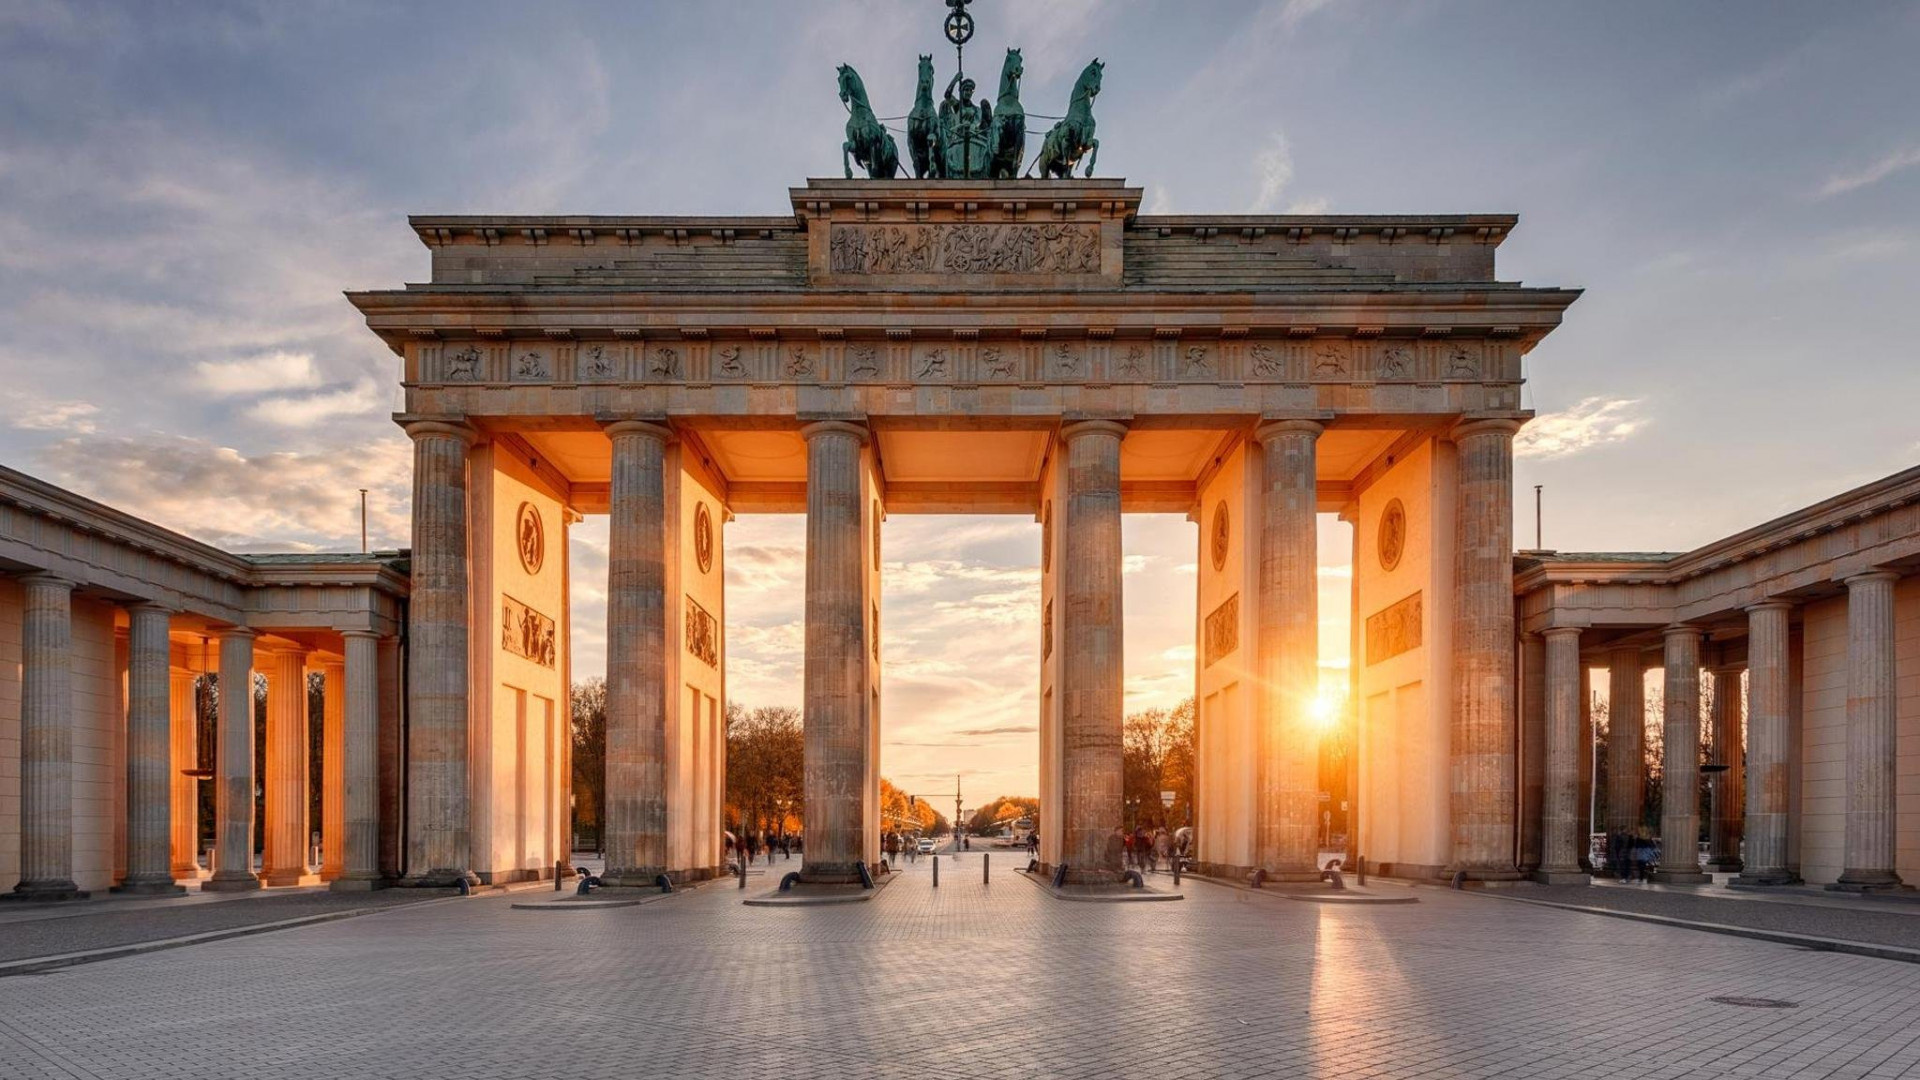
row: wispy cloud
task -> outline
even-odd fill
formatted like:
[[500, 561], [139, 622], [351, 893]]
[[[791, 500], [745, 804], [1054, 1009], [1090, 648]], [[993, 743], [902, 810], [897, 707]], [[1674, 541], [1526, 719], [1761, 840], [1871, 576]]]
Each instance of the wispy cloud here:
[[1634, 411], [1642, 400], [1596, 397], [1585, 398], [1567, 410], [1541, 415], [1526, 425], [1515, 438], [1515, 455], [1521, 457], [1548, 459], [1563, 457], [1630, 438], [1646, 426], [1648, 420]]
[[247, 415], [256, 421], [287, 428], [310, 428], [326, 422], [348, 417], [364, 416], [371, 412], [377, 413], [386, 393], [372, 379], [365, 379], [348, 388], [310, 395], [270, 397], [260, 401], [247, 408]]
[[303, 352], [274, 351], [250, 357], [223, 361], [198, 361], [194, 367], [197, 382], [204, 389], [217, 395], [232, 396], [318, 387], [322, 381], [311, 354]]
[[1851, 172], [1832, 174], [1814, 194], [1821, 199], [1830, 198], [1872, 186], [1896, 174], [1920, 164], [1920, 144], [1894, 151], [1865, 167]]

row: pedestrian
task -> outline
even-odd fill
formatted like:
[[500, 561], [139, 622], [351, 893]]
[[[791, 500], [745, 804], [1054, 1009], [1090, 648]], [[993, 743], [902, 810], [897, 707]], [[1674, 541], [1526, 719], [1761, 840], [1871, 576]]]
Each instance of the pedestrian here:
[[1031, 858], [1037, 857], [1037, 851], [1039, 843], [1036, 831], [1029, 833], [1026, 843]]
[[1156, 868], [1159, 862], [1171, 858], [1171, 836], [1163, 826], [1155, 830], [1152, 845], [1153, 860]]

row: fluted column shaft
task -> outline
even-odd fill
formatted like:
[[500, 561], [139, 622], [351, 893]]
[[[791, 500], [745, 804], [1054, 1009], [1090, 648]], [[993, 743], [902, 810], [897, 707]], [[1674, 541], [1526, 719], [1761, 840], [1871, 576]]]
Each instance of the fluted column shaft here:
[[478, 882], [471, 870], [468, 758], [469, 754], [468, 451], [474, 439], [472, 430], [458, 423], [416, 422], [407, 429], [414, 442], [413, 523], [408, 678], [407, 884], [442, 887], [463, 880]]
[[863, 426], [827, 420], [803, 428], [808, 453], [804, 694], [804, 788], [806, 840], [801, 873], [808, 882], [857, 881], [865, 849], [863, 826], [870, 748], [865, 721], [865, 571], [861, 540], [861, 450], [868, 436]]
[[20, 872], [14, 895], [34, 899], [70, 899], [84, 897], [73, 878], [73, 754], [71, 676], [71, 581], [45, 574], [23, 576], [20, 777], [21, 842]]
[[1585, 870], [1592, 870], [1589, 836], [1595, 829], [1594, 797], [1595, 769], [1595, 746], [1592, 711], [1592, 668], [1582, 659], [1579, 663], [1579, 733], [1578, 740], [1580, 793], [1576, 811], [1580, 837], [1580, 866]]
[[322, 879], [332, 881], [344, 872], [346, 747], [345, 712], [345, 677], [343, 660], [327, 660], [320, 665], [323, 685], [322, 736], [322, 857], [320, 871]]
[[1516, 818], [1515, 777], [1516, 718], [1512, 522], [1512, 443], [1520, 423], [1510, 419], [1479, 419], [1460, 424], [1453, 433], [1458, 459], [1454, 562], [1456, 582], [1453, 621], [1454, 720], [1451, 733], [1451, 780], [1452, 870], [1465, 872], [1469, 878], [1486, 880], [1515, 879]]
[[1700, 655], [1701, 631], [1694, 627], [1675, 625], [1664, 631], [1663, 760], [1663, 786], [1660, 861], [1656, 879], [1664, 883], [1691, 884], [1706, 882], [1711, 878], [1701, 872], [1698, 859], [1700, 754]]
[[1579, 803], [1581, 789], [1579, 753], [1581, 672], [1579, 628], [1558, 627], [1545, 630], [1543, 668], [1545, 761], [1542, 805], [1542, 864], [1537, 875], [1549, 883], [1584, 879], [1579, 862], [1584, 848]]
[[1848, 577], [1848, 664], [1845, 849], [1844, 870], [1839, 879], [1839, 887], [1855, 889], [1893, 888], [1902, 884], [1895, 868], [1895, 781], [1898, 752], [1896, 719], [1894, 590], [1899, 575], [1891, 571], [1876, 571]]
[[1258, 657], [1260, 688], [1257, 704], [1260, 792], [1255, 836], [1258, 863], [1276, 880], [1318, 880], [1318, 729], [1313, 710], [1319, 691], [1317, 594], [1317, 439], [1324, 429], [1319, 422], [1295, 419], [1264, 423], [1254, 434], [1262, 455], [1262, 522], [1259, 558]]
[[378, 866], [380, 836], [379, 747], [379, 637], [370, 631], [344, 632], [344, 663], [339, 684], [329, 681], [330, 695], [338, 684], [342, 691], [342, 776], [341, 867], [331, 886], [336, 890], [370, 888], [380, 877]]
[[198, 769], [198, 704], [195, 672], [185, 668], [170, 668], [170, 766], [169, 783], [171, 795], [170, 848], [171, 873], [175, 879], [198, 880], [198, 779], [186, 771]]
[[255, 724], [254, 720], [253, 675], [254, 631], [237, 627], [220, 631], [215, 799], [216, 852], [214, 872], [203, 888], [216, 891], [235, 891], [258, 888], [261, 882], [253, 870]]
[[1605, 830], [1610, 839], [1616, 835], [1632, 835], [1642, 829], [1645, 810], [1645, 677], [1641, 651], [1634, 647], [1613, 649], [1608, 655], [1609, 682], [1607, 760], [1608, 767]]
[[309, 833], [309, 717], [305, 651], [294, 649], [276, 649], [268, 652], [267, 689], [264, 875], [266, 885], [299, 885], [308, 871]]
[[1519, 762], [1520, 813], [1519, 822], [1519, 869], [1524, 872], [1538, 871], [1544, 864], [1544, 850], [1547, 721], [1547, 700], [1545, 682], [1546, 644], [1543, 634], [1523, 633], [1520, 639], [1520, 671], [1519, 728], [1521, 752]]
[[613, 446], [611, 485], [607, 616], [608, 666], [604, 804], [607, 866], [603, 879], [614, 885], [651, 885], [656, 875], [667, 871], [666, 730], [665, 451], [672, 434], [666, 427], [641, 421], [621, 421], [606, 427]]
[[1797, 879], [1787, 868], [1788, 819], [1790, 791], [1790, 734], [1789, 621], [1791, 605], [1783, 602], [1766, 602], [1749, 607], [1748, 697], [1749, 709], [1746, 766], [1745, 864], [1738, 882], [1760, 885], [1789, 883]]
[[128, 708], [126, 754], [126, 873], [117, 891], [136, 893], [173, 894], [185, 892], [173, 880], [170, 849], [173, 800], [169, 776], [171, 755], [170, 610], [152, 604], [136, 604], [129, 609]]
[[1737, 871], [1742, 867], [1741, 844], [1744, 815], [1744, 764], [1741, 683], [1740, 669], [1723, 667], [1713, 671], [1714, 689], [1711, 735], [1712, 763], [1726, 767], [1711, 783], [1713, 817], [1710, 834], [1709, 865], [1715, 869]]

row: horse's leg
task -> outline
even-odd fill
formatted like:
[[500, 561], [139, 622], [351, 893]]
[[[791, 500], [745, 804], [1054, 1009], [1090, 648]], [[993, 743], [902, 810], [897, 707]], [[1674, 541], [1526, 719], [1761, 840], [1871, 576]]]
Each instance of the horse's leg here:
[[850, 142], [843, 142], [843, 165], [845, 173], [845, 178], [849, 180], [853, 178], [851, 159], [852, 153], [854, 148]]
[[1087, 178], [1092, 178], [1099, 144], [1097, 138], [1090, 140], [1089, 148], [1089, 160], [1087, 168], [1084, 175]]

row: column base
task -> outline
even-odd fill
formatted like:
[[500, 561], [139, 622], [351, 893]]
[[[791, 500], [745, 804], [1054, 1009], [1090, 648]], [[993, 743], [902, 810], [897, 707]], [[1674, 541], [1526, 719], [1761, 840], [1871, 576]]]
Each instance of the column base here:
[[1322, 872], [1318, 870], [1294, 868], [1267, 872], [1265, 881], [1272, 883], [1311, 883], [1323, 880]]
[[414, 888], [454, 888], [463, 880], [470, 886], [480, 884], [478, 877], [469, 870], [450, 868], [438, 868], [405, 878], [396, 883], [399, 887]]
[[1860, 894], [1873, 894], [1903, 891], [1908, 889], [1897, 874], [1891, 871], [1870, 871], [1848, 870], [1843, 872], [1838, 881], [1824, 887], [1827, 891], [1844, 892]]
[[600, 875], [601, 886], [608, 888], [639, 888], [654, 889], [658, 888], [657, 879], [660, 875], [667, 875], [670, 881], [678, 881], [674, 874], [663, 867], [643, 868], [625, 868], [607, 871]]
[[20, 902], [56, 902], [88, 899], [90, 894], [86, 891], [80, 890], [74, 882], [68, 879], [50, 879], [37, 881], [24, 881], [17, 884], [12, 892], [0, 898]]
[[1744, 868], [1742, 859], [1736, 856], [1724, 856], [1722, 857], [1710, 857], [1705, 865], [1708, 869], [1719, 872], [1738, 873]]
[[169, 877], [145, 880], [128, 879], [110, 888], [111, 893], [125, 895], [154, 896], [178, 896], [185, 895], [187, 889], [182, 885], [178, 884]]
[[803, 857], [802, 865], [799, 869], [800, 881], [807, 884], [861, 884], [860, 864], [856, 862], [838, 863], [806, 862]]
[[329, 890], [335, 892], [369, 892], [388, 888], [392, 883], [378, 876], [368, 875], [366, 876], [340, 876], [328, 883]]
[[1711, 875], [1697, 871], [1674, 870], [1670, 871], [1656, 869], [1649, 876], [1651, 881], [1658, 884], [1688, 885], [1709, 884], [1712, 880]]
[[203, 892], [237, 892], [259, 890], [262, 886], [260, 879], [251, 873], [233, 873], [220, 870], [200, 886]]
[[1466, 882], [1487, 883], [1503, 883], [1524, 881], [1529, 879], [1529, 875], [1521, 873], [1517, 868], [1471, 867], [1449, 867], [1442, 871], [1442, 878], [1449, 882], [1456, 873], [1463, 874]]
[[1798, 875], [1784, 869], [1744, 871], [1729, 881], [1729, 888], [1764, 888], [1799, 885], [1801, 881]]
[[1582, 870], [1543, 868], [1532, 872], [1532, 880], [1543, 885], [1587, 885], [1591, 883], [1591, 876]]

